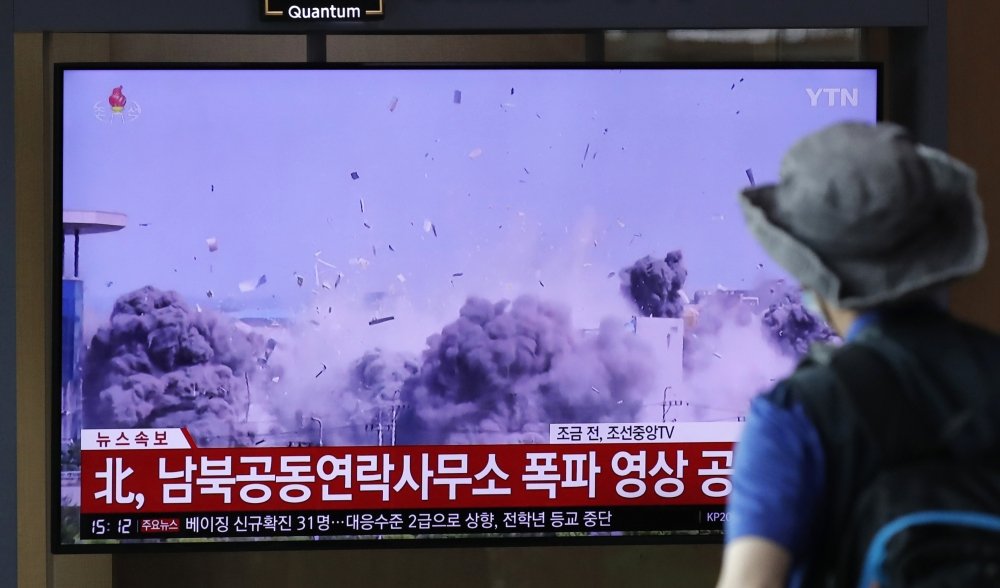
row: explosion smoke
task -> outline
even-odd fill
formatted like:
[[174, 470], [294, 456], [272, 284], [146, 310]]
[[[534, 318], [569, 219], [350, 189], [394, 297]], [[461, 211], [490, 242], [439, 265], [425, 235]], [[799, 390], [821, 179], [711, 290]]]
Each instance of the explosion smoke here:
[[245, 375], [253, 376], [265, 354], [265, 340], [260, 336], [239, 330], [229, 318], [210, 312], [196, 312], [189, 308], [177, 293], [148, 286], [121, 296], [116, 302], [108, 323], [101, 327], [93, 338], [84, 362], [83, 404], [85, 427], [137, 428], [186, 426], [199, 444], [206, 446], [224, 446], [236, 444], [243, 435], [243, 422], [248, 400]]
[[631, 266], [620, 271], [621, 291], [627, 298], [635, 304], [642, 316], [676, 318], [682, 315], [684, 304], [680, 293], [687, 276], [687, 270], [683, 263], [682, 252], [678, 250], [669, 253], [661, 260], [648, 255], [638, 260]]
[[407, 408], [400, 416], [397, 435], [401, 443], [536, 442], [547, 440], [549, 424], [580, 422], [631, 422], [642, 406], [642, 393], [648, 389], [653, 359], [649, 350], [614, 321], [603, 324], [597, 333], [589, 338], [573, 328], [567, 307], [523, 295], [511, 304], [505, 301], [494, 303], [481, 298], [469, 298], [461, 308], [458, 319], [428, 339], [419, 373], [405, 382], [401, 396]]
[[339, 394], [338, 406], [352, 410], [341, 422], [347, 422], [346, 426], [341, 427], [338, 444], [375, 445], [390, 445], [395, 439], [395, 430], [400, 412], [405, 408], [400, 399], [400, 392], [406, 380], [417, 373], [418, 367], [414, 361], [398, 353], [389, 353], [378, 348], [368, 351], [353, 363], [348, 374], [347, 385]]
[[770, 340], [786, 355], [799, 359], [803, 357], [808, 353], [810, 345], [814, 342], [828, 342], [835, 338], [834, 332], [824, 322], [813, 315], [803, 307], [799, 298], [795, 297], [779, 304], [772, 304], [762, 317], [761, 323]]
[[[281, 383], [287, 391], [291, 386], [292, 393], [282, 395], [280, 401], [274, 407], [284, 437], [316, 440], [311, 433], [303, 435], [304, 430], [315, 428], [308, 422], [313, 416], [323, 422], [323, 444], [328, 445], [375, 445], [379, 443], [379, 428], [383, 434], [382, 445], [390, 445], [396, 417], [405, 408], [400, 398], [400, 392], [406, 380], [416, 374], [418, 369], [416, 358], [406, 354], [375, 348], [366, 351], [347, 366], [330, 368], [333, 373], [318, 381], [310, 376]], [[296, 374], [295, 359], [285, 358], [292, 364], [282, 366], [289, 373]]]

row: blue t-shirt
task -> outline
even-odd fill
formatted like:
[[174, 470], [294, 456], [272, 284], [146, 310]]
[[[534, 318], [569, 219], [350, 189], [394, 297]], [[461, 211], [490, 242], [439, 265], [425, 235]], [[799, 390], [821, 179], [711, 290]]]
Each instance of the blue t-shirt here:
[[[823, 525], [817, 519], [825, 499], [825, 455], [817, 430], [800, 405], [785, 407], [775, 404], [767, 395], [753, 400], [735, 455], [732, 489], [727, 505], [726, 541], [749, 536], [762, 537], [778, 543], [792, 554], [793, 566], [788, 585], [794, 587], [801, 585], [809, 554]], [[877, 319], [873, 314], [865, 314], [855, 321], [846, 337], [848, 341]]]

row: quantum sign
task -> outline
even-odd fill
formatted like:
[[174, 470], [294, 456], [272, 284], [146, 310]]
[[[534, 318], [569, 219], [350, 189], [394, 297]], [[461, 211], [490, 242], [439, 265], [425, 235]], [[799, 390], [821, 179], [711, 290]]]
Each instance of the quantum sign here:
[[288, 21], [297, 22], [301, 21], [320, 22], [359, 21], [381, 19], [384, 15], [383, 0], [358, 0], [347, 3], [339, 3], [319, 1], [275, 0], [262, 0], [262, 18], [266, 21]]

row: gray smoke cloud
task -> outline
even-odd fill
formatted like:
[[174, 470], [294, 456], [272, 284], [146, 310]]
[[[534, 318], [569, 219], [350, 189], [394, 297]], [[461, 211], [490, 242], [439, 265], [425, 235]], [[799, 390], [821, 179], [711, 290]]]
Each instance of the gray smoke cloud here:
[[826, 323], [809, 312], [802, 304], [799, 295], [791, 296], [781, 303], [771, 305], [761, 318], [761, 324], [769, 338], [785, 355], [799, 359], [808, 353], [810, 345], [815, 342], [829, 342], [835, 339], [836, 335]]
[[766, 330], [762, 325], [762, 316], [767, 307], [761, 305], [772, 300], [771, 283], [758, 288], [749, 290], [727, 290], [722, 288], [696, 293], [694, 304], [690, 310], [691, 320], [685, 332], [683, 361], [688, 404], [682, 418], [694, 420], [720, 421], [733, 420], [748, 413], [750, 398], [770, 388], [793, 369], [795, 362], [772, 345]]
[[267, 348], [263, 337], [240, 330], [232, 320], [218, 313], [193, 311], [177, 293], [147, 286], [124, 295], [117, 300], [108, 322], [101, 327], [93, 338], [84, 360], [83, 402], [85, 427], [110, 427], [133, 428], [186, 426], [199, 444], [206, 446], [236, 445], [243, 436], [248, 397], [245, 377], [253, 381]]
[[399, 416], [406, 408], [401, 397], [402, 389], [407, 381], [419, 372], [417, 359], [402, 353], [384, 351], [380, 347], [367, 351], [350, 365], [344, 386], [333, 393], [332, 400], [324, 412], [332, 423], [337, 423], [324, 438], [325, 444], [354, 445], [392, 444], [392, 435]]
[[546, 442], [550, 423], [633, 421], [642, 406], [642, 393], [648, 389], [653, 359], [649, 349], [616, 322], [602, 324], [596, 332], [587, 335], [573, 327], [567, 306], [523, 295], [511, 303], [470, 297], [459, 311], [459, 318], [428, 339], [418, 374], [405, 381], [401, 394], [406, 409], [400, 414], [397, 437], [401, 443]]
[[638, 260], [631, 266], [619, 271], [622, 294], [635, 305], [642, 316], [662, 318], [677, 318], [681, 316], [684, 304], [680, 292], [687, 277], [687, 270], [683, 262], [682, 251], [671, 251], [662, 259], [646, 256]]

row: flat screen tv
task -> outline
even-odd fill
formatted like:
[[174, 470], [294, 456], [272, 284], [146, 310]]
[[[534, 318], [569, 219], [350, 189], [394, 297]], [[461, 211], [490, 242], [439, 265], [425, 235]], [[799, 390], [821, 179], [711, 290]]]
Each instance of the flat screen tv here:
[[730, 66], [726, 67], [529, 65], [451, 66], [116, 66], [60, 65], [56, 78], [54, 262], [55, 354], [53, 435], [54, 549], [63, 553], [128, 549], [562, 544], [721, 540], [733, 450], [750, 398], [789, 372], [811, 342], [834, 337], [829, 328], [801, 307], [798, 286], [766, 257], [744, 227], [735, 196], [745, 185], [776, 180], [782, 154], [801, 136], [836, 121], [878, 119], [879, 68], [867, 65]]

